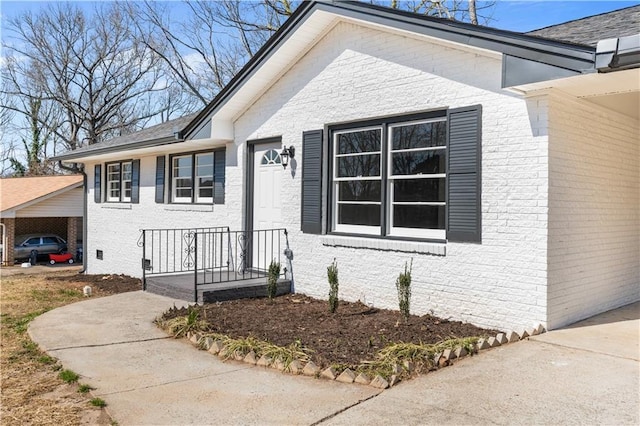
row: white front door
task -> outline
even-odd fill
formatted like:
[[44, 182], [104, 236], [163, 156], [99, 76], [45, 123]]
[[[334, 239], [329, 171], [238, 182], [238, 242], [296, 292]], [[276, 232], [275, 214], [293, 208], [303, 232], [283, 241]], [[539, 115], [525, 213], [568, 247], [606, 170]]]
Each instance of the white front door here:
[[253, 234], [252, 238], [253, 254], [252, 264], [255, 269], [266, 270], [272, 260], [279, 260], [278, 245], [278, 232], [265, 231], [283, 227], [282, 215], [281, 190], [282, 177], [284, 172], [279, 153], [281, 149], [280, 143], [256, 144], [254, 153], [253, 212]]

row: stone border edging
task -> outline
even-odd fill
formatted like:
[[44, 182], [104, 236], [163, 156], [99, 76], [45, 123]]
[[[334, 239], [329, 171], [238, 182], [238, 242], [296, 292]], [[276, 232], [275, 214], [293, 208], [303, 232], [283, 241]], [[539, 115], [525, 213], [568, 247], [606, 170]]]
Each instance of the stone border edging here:
[[[231, 359], [253, 365], [271, 368], [287, 373], [296, 375], [300, 374], [313, 377], [334, 380], [344, 383], [354, 383], [372, 386], [379, 389], [385, 389], [393, 386], [400, 382], [400, 373], [404, 370], [411, 372], [415, 367], [411, 361], [405, 361], [403, 366], [395, 365], [394, 374], [387, 380], [378, 374], [372, 378], [364, 373], [357, 373], [348, 368], [339, 374], [332, 366], [322, 370], [312, 361], [308, 361], [304, 366], [300, 360], [294, 360], [287, 366], [279, 359], [274, 360], [266, 356], [257, 359], [253, 350], [245, 355], [239, 353], [233, 354], [228, 354], [222, 341], [196, 333], [188, 332], [187, 337], [195, 346], [217, 356], [222, 360]], [[433, 356], [434, 369], [442, 368], [452, 364], [453, 360], [510, 343], [516, 342], [546, 332], [545, 327], [539, 324], [535, 327], [523, 329], [518, 332], [512, 331], [498, 334], [485, 339], [481, 337], [475, 345], [471, 354], [463, 347], [457, 347], [453, 349], [447, 349]]]

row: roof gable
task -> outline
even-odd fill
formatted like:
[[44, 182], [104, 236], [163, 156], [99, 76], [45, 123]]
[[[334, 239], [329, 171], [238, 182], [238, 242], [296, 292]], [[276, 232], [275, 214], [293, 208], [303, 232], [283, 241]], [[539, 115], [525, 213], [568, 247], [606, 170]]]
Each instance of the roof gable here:
[[[285, 23], [213, 100], [185, 129], [185, 139], [192, 137], [208, 126], [212, 126], [210, 137], [215, 140], [232, 140], [232, 122], [256, 99], [319, 40], [327, 32], [339, 21], [343, 21], [391, 29], [453, 43], [471, 48], [490, 51], [541, 64], [534, 74], [524, 76], [530, 78], [558, 78], [594, 71], [595, 48], [544, 39], [523, 34], [421, 15], [373, 5], [361, 2], [314, 2], [303, 3]], [[523, 64], [511, 60], [520, 73]], [[519, 80], [508, 80], [510, 84], [523, 82]]]
[[12, 178], [6, 178], [0, 179], [0, 211], [4, 212], [21, 208], [54, 195], [82, 186], [83, 180], [83, 175], [65, 175], [63, 176], [44, 176]]

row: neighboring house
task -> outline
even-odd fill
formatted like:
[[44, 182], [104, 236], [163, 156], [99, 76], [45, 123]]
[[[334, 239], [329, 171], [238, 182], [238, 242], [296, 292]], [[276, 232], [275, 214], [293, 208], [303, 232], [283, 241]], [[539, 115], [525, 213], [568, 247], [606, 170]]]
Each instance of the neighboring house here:
[[[339, 267], [340, 297], [386, 308], [397, 307], [395, 280], [407, 262], [413, 261], [411, 310], [503, 329], [525, 327], [540, 323], [552, 329], [640, 299], [640, 144], [639, 137], [640, 63], [639, 6], [614, 13], [615, 26], [607, 13], [586, 21], [591, 32], [601, 21], [616, 29], [594, 47], [593, 36], [581, 43], [579, 21], [545, 30], [551, 39], [422, 16], [356, 2], [305, 2], [214, 100], [195, 119], [185, 119], [59, 156], [60, 161], [84, 163], [88, 178], [88, 272], [144, 275], [160, 271], [177, 273], [197, 266], [203, 275], [229, 267], [228, 273], [263, 256], [267, 261], [277, 255], [264, 250], [276, 237], [256, 234], [255, 230], [286, 227], [291, 251], [296, 290], [317, 297], [327, 297], [326, 268], [335, 258]], [[204, 229], [186, 234], [149, 229], [216, 228], [253, 232], [246, 252], [247, 236]], [[212, 265], [207, 263], [208, 252], [225, 259]], [[121, 190], [131, 181], [131, 193]], [[279, 255], [285, 245], [275, 244]]]
[[9, 178], [0, 179], [0, 215], [2, 226], [2, 263], [12, 265], [14, 262], [14, 237], [20, 235], [42, 233], [49, 233], [56, 234], [67, 240], [68, 251], [75, 254], [77, 241], [82, 240], [84, 203], [83, 184], [83, 177], [79, 175], [65, 175], [63, 176], [48, 176]]

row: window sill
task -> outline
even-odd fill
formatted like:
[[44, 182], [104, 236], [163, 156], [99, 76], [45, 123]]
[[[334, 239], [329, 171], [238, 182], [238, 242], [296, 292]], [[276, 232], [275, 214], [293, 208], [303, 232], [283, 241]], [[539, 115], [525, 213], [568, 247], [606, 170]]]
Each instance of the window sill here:
[[438, 256], [446, 256], [446, 243], [426, 242], [409, 241], [384, 239], [356, 237], [350, 236], [324, 235], [319, 238], [324, 246], [335, 247], [341, 247], [367, 249], [381, 251], [392, 251], [408, 253], [426, 254]]
[[165, 206], [164, 211], [184, 211], [205, 212], [213, 212], [214, 205], [209, 205], [187, 204], [170, 204]]
[[128, 203], [108, 203], [103, 205], [102, 206], [103, 209], [110, 209], [127, 210], [131, 210], [132, 208], [132, 204]]

